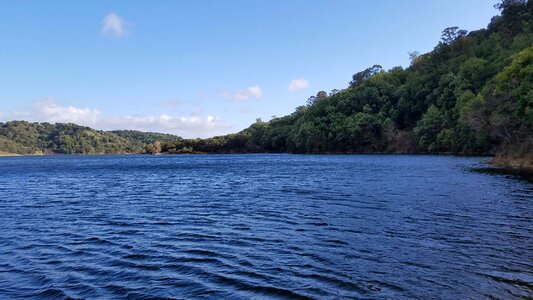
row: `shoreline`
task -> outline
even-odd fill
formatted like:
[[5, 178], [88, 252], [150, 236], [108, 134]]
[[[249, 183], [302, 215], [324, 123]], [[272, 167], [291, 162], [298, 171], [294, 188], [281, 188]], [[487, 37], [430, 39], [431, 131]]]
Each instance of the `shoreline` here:
[[519, 176], [524, 177], [533, 182], [533, 155], [527, 154], [525, 157], [515, 158], [505, 155], [498, 155], [492, 158], [492, 159], [486, 163], [490, 165], [499, 172], [503, 174], [515, 174]]
[[7, 152], [1, 151], [0, 152], [0, 157], [5, 157], [20, 156], [24, 156], [19, 154]]
[[269, 154], [279, 154], [312, 155], [408, 155], [428, 155], [446, 156], [469, 157], [491, 157], [491, 159], [485, 162], [486, 168], [481, 169], [491, 170], [495, 173], [506, 174], [514, 174], [523, 177], [528, 177], [533, 178], [533, 162], [528, 158], [511, 158], [503, 156], [488, 154], [463, 154], [441, 153], [410, 153], [400, 152], [396, 153], [392, 152], [383, 152], [343, 153], [291, 153], [257, 152], [252, 152], [240, 153], [236, 152], [230, 153], [213, 153], [201, 152], [179, 153], [160, 153], [156, 154], [138, 153], [117, 153], [71, 154], [59, 154], [55, 153], [49, 154], [41, 154], [37, 155], [33, 154], [19, 154], [1, 151], [0, 152], [0, 157], [52, 156], [83, 156], [92, 155], [96, 156], [107, 155], [135, 155], [158, 156], [191, 155], [238, 155]]

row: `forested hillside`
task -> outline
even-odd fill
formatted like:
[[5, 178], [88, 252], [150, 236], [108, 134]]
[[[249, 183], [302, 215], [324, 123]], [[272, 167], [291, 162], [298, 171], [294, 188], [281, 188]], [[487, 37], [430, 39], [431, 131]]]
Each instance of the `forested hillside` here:
[[[322, 91], [307, 100], [307, 105], [298, 107], [293, 114], [266, 122], [258, 121], [240, 133], [205, 140], [185, 141], [186, 146], [198, 151], [213, 152], [281, 152], [304, 153], [365, 153], [372, 152], [486, 154], [501, 152], [513, 153], [518, 156], [530, 154], [532, 149], [533, 103], [533, 1], [507, 0], [497, 5], [502, 14], [493, 18], [487, 28], [469, 33], [456, 27], [447, 28], [443, 31], [441, 41], [431, 52], [420, 55], [416, 52], [410, 53], [411, 64], [408, 68], [396, 67], [386, 71], [380, 65], [375, 65], [354, 75], [347, 88], [328, 92]], [[184, 146], [184, 140], [176, 144], [177, 148]]]
[[238, 133], [206, 139], [182, 139], [176, 136], [134, 131], [121, 131], [105, 132], [70, 124], [57, 124], [18, 122], [0, 123], [0, 150], [17, 153], [155, 153], [159, 152], [178, 153], [202, 152], [215, 153], [279, 152], [300, 153], [442, 153], [465, 154], [497, 154], [500, 160], [510, 157], [525, 159], [533, 167], [533, 0], [506, 0], [497, 5], [502, 14], [494, 17], [485, 29], [469, 32], [456, 27], [446, 28], [442, 33], [442, 39], [430, 53], [410, 52], [411, 64], [408, 68], [397, 67], [387, 70], [375, 65], [354, 75], [346, 88], [329, 92], [320, 91], [292, 114], [265, 122], [259, 120], [248, 128]]
[[21, 154], [102, 154], [129, 153], [137, 153], [152, 152], [153, 144], [158, 141], [173, 142], [181, 139], [178, 137], [166, 134], [152, 133], [147, 133], [135, 131], [115, 131], [111, 132], [99, 131], [90, 128], [72, 124], [66, 124], [32, 123], [24, 121], [11, 121], [13, 122], [0, 123], [0, 151]]

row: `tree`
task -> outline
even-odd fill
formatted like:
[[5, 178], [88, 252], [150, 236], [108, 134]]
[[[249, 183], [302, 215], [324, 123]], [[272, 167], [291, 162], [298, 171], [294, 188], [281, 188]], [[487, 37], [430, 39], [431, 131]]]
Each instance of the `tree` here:
[[374, 75], [382, 71], [383, 70], [382, 66], [378, 65], [375, 65], [355, 74], [352, 76], [352, 80], [350, 83], [350, 87], [357, 87], [361, 85]]
[[501, 30], [505, 33], [508, 38], [511, 38], [523, 30], [523, 28], [527, 26], [527, 22], [531, 27], [531, 14], [533, 11], [533, 1], [519, 0], [503, 0], [494, 6], [501, 11], [501, 18], [504, 22], [501, 22]]
[[515, 9], [518, 7], [522, 7], [526, 5], [527, 4], [527, 0], [502, 0], [501, 2], [494, 5], [495, 8], [503, 12], [507, 12], [510, 10]]
[[533, 136], [533, 46], [527, 48], [515, 55], [510, 65], [506, 67], [499, 73], [495, 77], [496, 88], [490, 98], [492, 107], [491, 108], [493, 122], [496, 129], [507, 142], [512, 142], [519, 143]]
[[341, 91], [337, 89], [334, 89], [330, 91], [329, 95], [330, 97], [335, 95], [339, 93]]
[[464, 36], [469, 32], [465, 30], [460, 30], [459, 27], [455, 26], [453, 27], [449, 27], [443, 30], [442, 33], [441, 40], [442, 40], [444, 44], [448, 44], [449, 45], [459, 38]]
[[307, 99], [306, 103], [307, 107], [310, 107], [314, 105], [317, 99], [317, 97], [315, 96], [311, 96]]
[[409, 53], [408, 51], [409, 61], [410, 59], [410, 64], [413, 65], [416, 63], [420, 55], [421, 54], [417, 51], [410, 51]]
[[437, 138], [439, 134], [443, 127], [444, 120], [445, 120], [443, 115], [439, 109], [435, 105], [431, 105], [418, 123], [415, 132], [419, 138], [419, 142], [420, 146], [427, 150], [431, 152], [438, 151], [439, 147], [437, 143]]
[[323, 100], [328, 98], [328, 94], [324, 91], [319, 91], [317, 94], [316, 98], [318, 99], [316, 100]]
[[157, 154], [161, 153], [161, 143], [160, 141], [156, 141], [155, 143], [154, 141], [154, 149], [156, 154]]

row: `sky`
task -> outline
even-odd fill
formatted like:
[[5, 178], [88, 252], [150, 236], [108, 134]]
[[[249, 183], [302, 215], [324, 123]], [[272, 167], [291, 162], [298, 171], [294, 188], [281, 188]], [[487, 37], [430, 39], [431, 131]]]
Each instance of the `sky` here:
[[44, 122], [70, 122], [103, 130], [128, 129], [176, 134], [188, 138], [207, 137], [241, 131], [260, 118], [265, 121], [289, 114], [320, 90], [328, 91], [346, 88], [353, 74], [375, 64], [380, 64], [386, 69], [409, 64], [408, 51], [424, 53], [432, 50], [439, 40], [444, 27], [456, 26], [470, 31], [484, 28], [498, 12], [492, 5], [498, 1], [476, 0], [372, 0], [290, 0], [90, 1], [22, 1], [0, 0], [0, 121], [21, 120]]

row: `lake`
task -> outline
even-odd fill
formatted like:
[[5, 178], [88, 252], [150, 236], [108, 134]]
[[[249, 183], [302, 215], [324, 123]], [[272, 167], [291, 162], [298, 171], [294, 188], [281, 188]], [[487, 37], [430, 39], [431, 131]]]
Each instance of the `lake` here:
[[7, 157], [0, 158], [0, 298], [176, 298], [248, 299], [253, 298], [417, 298], [426, 299], [503, 298], [507, 299], [533, 297], [533, 184], [518, 178], [472, 171], [489, 159], [476, 157], [377, 155], [201, 155], [145, 156], [138, 155]]

